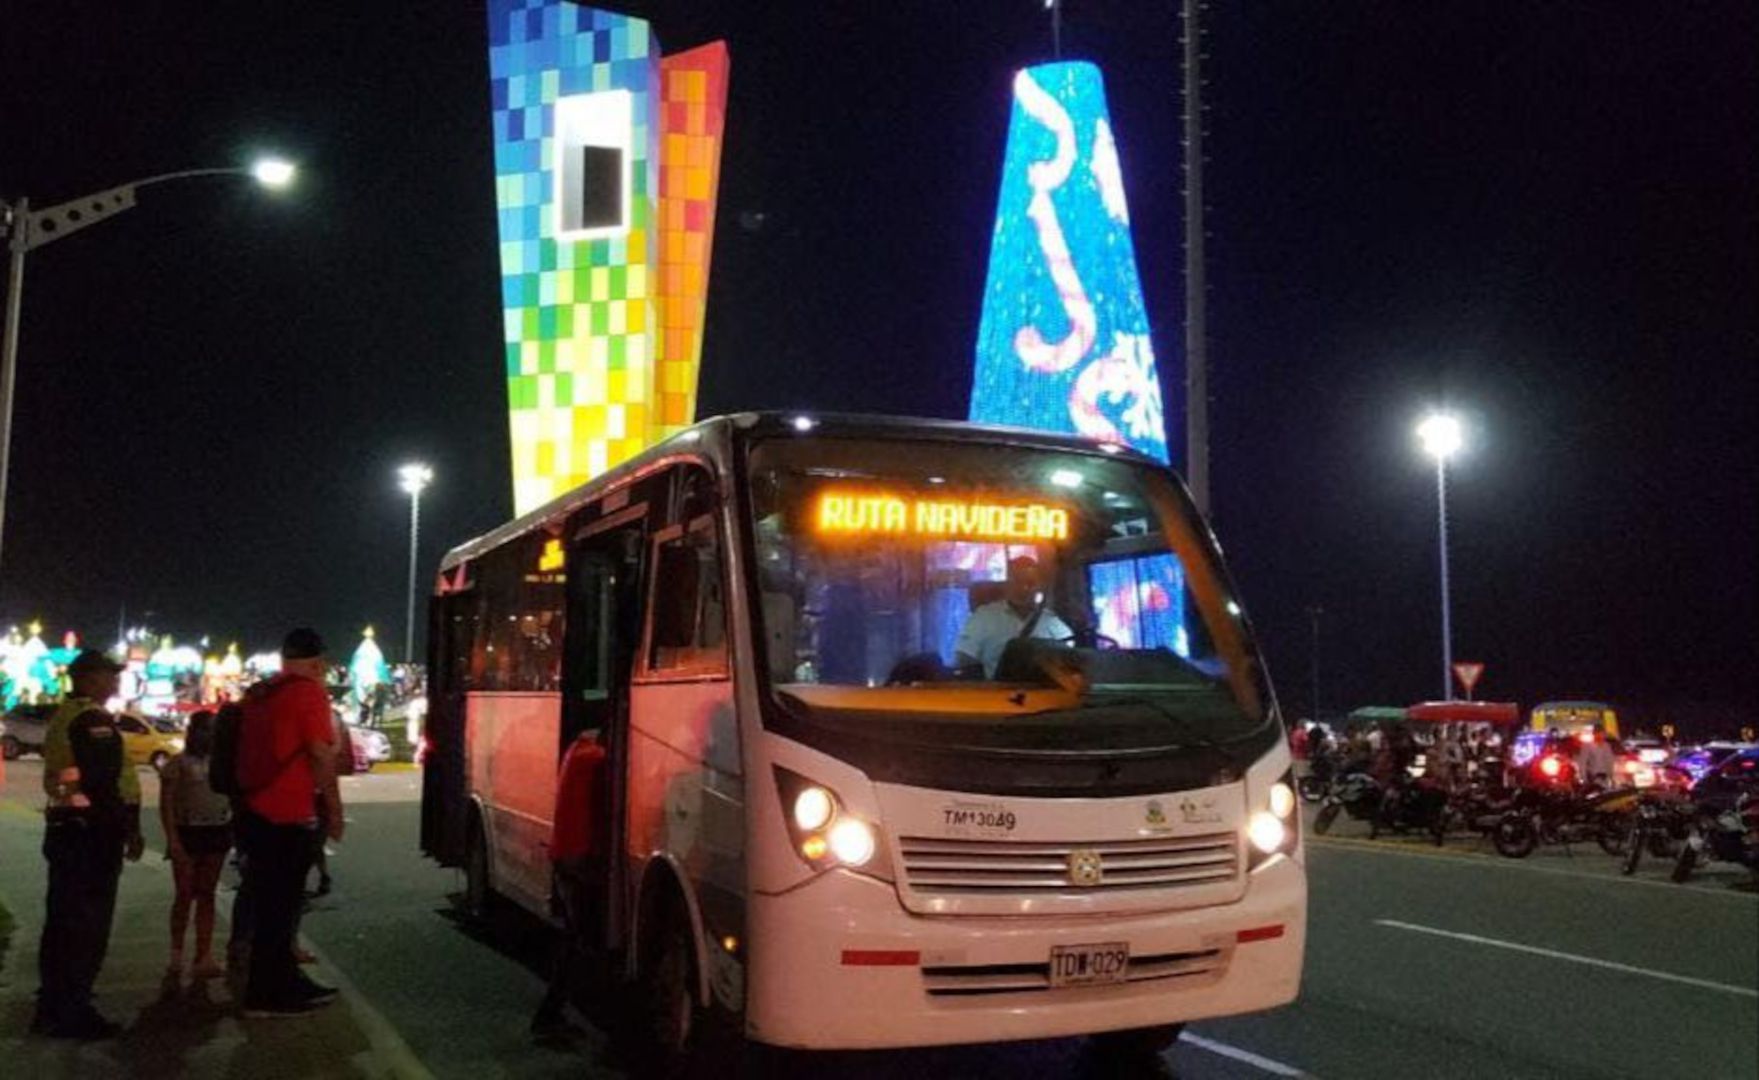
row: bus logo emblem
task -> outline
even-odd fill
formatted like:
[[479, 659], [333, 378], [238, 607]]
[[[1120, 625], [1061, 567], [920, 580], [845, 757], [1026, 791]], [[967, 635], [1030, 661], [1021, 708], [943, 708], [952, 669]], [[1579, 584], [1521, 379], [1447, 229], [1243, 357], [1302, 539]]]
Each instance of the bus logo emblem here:
[[1100, 885], [1103, 875], [1102, 859], [1099, 852], [1091, 849], [1078, 849], [1071, 852], [1067, 857], [1068, 878], [1072, 884], [1081, 887], [1090, 887]]

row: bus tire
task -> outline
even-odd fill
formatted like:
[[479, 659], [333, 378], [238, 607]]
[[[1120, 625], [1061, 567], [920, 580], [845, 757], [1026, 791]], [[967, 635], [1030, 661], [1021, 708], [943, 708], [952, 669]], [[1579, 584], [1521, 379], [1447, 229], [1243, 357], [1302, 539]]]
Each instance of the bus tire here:
[[472, 811], [467, 829], [464, 858], [465, 888], [462, 900], [465, 914], [475, 923], [485, 926], [491, 922], [495, 913], [497, 897], [491, 877], [486, 837], [480, 813]]
[[649, 929], [642, 933], [635, 999], [634, 1033], [641, 1076], [671, 1079], [689, 1076], [696, 1063], [698, 1046], [703, 1042], [707, 1017], [697, 998], [698, 973], [692, 930], [681, 901], [674, 897], [655, 906], [648, 921]]
[[1091, 1037], [1092, 1048], [1105, 1057], [1122, 1061], [1158, 1057], [1177, 1042], [1185, 1025], [1181, 1023], [1099, 1033]]

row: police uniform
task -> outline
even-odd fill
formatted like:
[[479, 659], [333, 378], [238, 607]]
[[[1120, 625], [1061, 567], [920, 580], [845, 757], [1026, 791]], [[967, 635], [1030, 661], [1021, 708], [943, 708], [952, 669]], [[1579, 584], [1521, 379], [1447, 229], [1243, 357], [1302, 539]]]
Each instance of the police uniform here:
[[43, 853], [48, 862], [48, 891], [39, 958], [38, 1030], [67, 1033], [104, 1025], [91, 1006], [92, 989], [107, 949], [125, 846], [139, 835], [140, 788], [113, 717], [95, 700], [69, 696], [49, 718], [43, 746], [44, 784], [48, 798]]

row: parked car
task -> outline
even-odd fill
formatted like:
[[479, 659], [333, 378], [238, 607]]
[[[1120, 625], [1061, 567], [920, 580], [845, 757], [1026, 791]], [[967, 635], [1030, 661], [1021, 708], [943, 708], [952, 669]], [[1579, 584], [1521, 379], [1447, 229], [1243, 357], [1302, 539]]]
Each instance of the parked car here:
[[125, 713], [117, 716], [117, 726], [122, 734], [125, 752], [131, 765], [149, 765], [156, 770], [160, 769], [175, 755], [183, 751], [184, 739], [174, 728], [169, 733], [142, 717]]
[[375, 729], [348, 724], [348, 732], [353, 749], [355, 773], [369, 773], [375, 765], [392, 759], [392, 749], [390, 741], [384, 733]]
[[41, 754], [48, 719], [57, 707], [53, 704], [16, 705], [0, 722], [0, 754], [7, 760], [14, 760], [27, 753]]

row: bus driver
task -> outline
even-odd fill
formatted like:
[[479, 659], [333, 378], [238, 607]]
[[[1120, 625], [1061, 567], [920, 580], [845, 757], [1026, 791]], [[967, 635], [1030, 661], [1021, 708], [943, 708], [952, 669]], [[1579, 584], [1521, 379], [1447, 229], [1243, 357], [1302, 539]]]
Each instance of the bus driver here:
[[1041, 607], [1040, 570], [1037, 560], [1029, 555], [1009, 560], [1004, 598], [976, 607], [962, 629], [955, 646], [955, 668], [962, 671], [981, 666], [985, 678], [993, 678], [1002, 655], [1009, 641], [1022, 637], [1049, 640], [1063, 640], [1072, 637], [1072, 630], [1051, 611], [1047, 601]]

